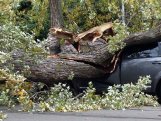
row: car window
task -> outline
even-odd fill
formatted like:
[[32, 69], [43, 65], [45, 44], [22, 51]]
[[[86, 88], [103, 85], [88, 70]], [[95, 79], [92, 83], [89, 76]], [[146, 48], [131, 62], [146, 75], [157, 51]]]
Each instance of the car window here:
[[159, 55], [159, 48], [157, 43], [152, 44], [140, 45], [126, 48], [123, 53], [123, 57], [126, 59], [130, 59], [134, 58], [132, 59], [139, 58], [143, 58], [158, 57]]

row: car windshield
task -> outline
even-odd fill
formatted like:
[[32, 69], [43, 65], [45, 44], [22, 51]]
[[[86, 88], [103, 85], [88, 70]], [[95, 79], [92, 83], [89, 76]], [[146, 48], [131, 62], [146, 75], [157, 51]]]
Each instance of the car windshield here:
[[140, 58], [147, 58], [154, 57], [158, 57], [160, 56], [159, 51], [158, 43], [152, 43], [154, 44], [139, 45], [131, 47], [126, 48], [124, 51], [123, 56], [125, 59]]

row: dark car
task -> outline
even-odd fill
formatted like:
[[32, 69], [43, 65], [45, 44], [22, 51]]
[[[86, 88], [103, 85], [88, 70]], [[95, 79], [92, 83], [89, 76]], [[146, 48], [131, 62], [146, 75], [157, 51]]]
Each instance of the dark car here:
[[[113, 73], [104, 78], [97, 80], [93, 81], [94, 86], [98, 92], [105, 91], [109, 85], [120, 84], [132, 83], [136, 83], [140, 76], [143, 76], [150, 75], [152, 82], [152, 83], [148, 85], [148, 89], [145, 91], [152, 94], [156, 94], [157, 96], [161, 98], [161, 42], [154, 42], [156, 43], [145, 44], [127, 47], [122, 51], [122, 56], [121, 54], [120, 60], [116, 69]], [[79, 87], [79, 91], [80, 90], [86, 87], [84, 82], [78, 83], [77, 81], [77, 87]]]

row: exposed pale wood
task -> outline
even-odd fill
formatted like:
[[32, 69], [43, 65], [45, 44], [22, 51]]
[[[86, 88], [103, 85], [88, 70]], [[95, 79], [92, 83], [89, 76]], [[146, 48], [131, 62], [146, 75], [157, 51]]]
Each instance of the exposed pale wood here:
[[78, 34], [76, 38], [75, 39], [76, 42], [82, 40], [87, 41], [88, 40], [89, 42], [90, 38], [92, 42], [95, 42], [97, 39], [102, 37], [104, 32], [107, 31], [108, 34], [108, 30], [111, 29], [112, 29], [113, 25], [112, 22], [107, 22], [109, 23], [105, 23], [99, 26], [94, 27], [84, 32]]

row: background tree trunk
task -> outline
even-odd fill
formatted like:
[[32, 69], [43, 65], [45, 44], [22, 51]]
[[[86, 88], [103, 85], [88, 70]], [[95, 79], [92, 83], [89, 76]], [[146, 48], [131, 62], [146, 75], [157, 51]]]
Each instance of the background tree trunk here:
[[[51, 28], [54, 27], [62, 28], [63, 24], [63, 18], [61, 6], [61, 0], [51, 0], [49, 1], [50, 7], [50, 14]], [[58, 39], [49, 33], [48, 37], [48, 41], [49, 45], [48, 46], [50, 51], [50, 55], [51, 53], [52, 55], [60, 53], [61, 49], [60, 48], [60, 43]]]
[[63, 25], [63, 17], [61, 7], [61, 0], [50, 0], [49, 4], [50, 2], [50, 11], [51, 23], [51, 27], [62, 27]]

